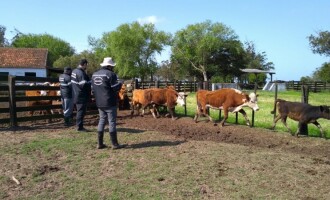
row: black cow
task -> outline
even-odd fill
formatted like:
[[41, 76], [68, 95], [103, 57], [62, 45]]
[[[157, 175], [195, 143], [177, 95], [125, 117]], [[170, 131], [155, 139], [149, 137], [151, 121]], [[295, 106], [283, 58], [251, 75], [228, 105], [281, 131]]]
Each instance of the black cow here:
[[297, 102], [292, 102], [280, 99], [276, 99], [276, 103], [273, 111], [274, 113], [277, 106], [278, 114], [274, 120], [273, 125], [271, 128], [274, 129], [278, 120], [281, 119], [282, 122], [286, 127], [292, 135], [294, 135], [293, 133], [287, 125], [286, 121], [287, 117], [299, 122], [297, 132], [294, 134], [298, 137], [300, 133], [301, 126], [304, 124], [312, 123], [319, 128], [321, 133], [321, 137], [325, 137], [323, 130], [319, 123], [318, 124], [317, 119], [321, 118], [330, 119], [330, 111], [329, 106], [323, 106], [325, 105], [317, 106], [313, 106], [309, 104]]

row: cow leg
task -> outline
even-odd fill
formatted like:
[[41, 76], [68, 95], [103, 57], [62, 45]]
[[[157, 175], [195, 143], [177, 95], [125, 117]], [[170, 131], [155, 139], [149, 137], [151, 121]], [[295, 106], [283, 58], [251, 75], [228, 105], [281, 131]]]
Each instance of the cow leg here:
[[159, 114], [158, 112], [155, 104], [152, 104], [149, 109], [150, 109], [151, 112], [154, 118], [157, 119], [157, 118]]
[[201, 114], [201, 110], [199, 106], [197, 105], [196, 111], [194, 119], [195, 123], [197, 123], [197, 120], [198, 118]]
[[[291, 135], [295, 135], [294, 134], [288, 126], [286, 122], [287, 116], [282, 116], [281, 119], [282, 122], [288, 130]], [[298, 130], [299, 132], [299, 127]], [[297, 133], [296, 134], [297, 136]]]
[[167, 107], [168, 110], [172, 119], [172, 120], [176, 120], [176, 117], [174, 117], [174, 108]]
[[273, 122], [273, 124], [271, 128], [272, 130], [275, 129], [276, 124], [279, 119], [281, 119], [281, 115], [280, 114], [276, 116]]
[[223, 127], [225, 122], [228, 118], [228, 108], [223, 107], [225, 108], [223, 108], [224, 112], [224, 117], [222, 121], [220, 123], [221, 127]]
[[319, 128], [321, 134], [322, 135], [320, 136], [325, 138], [324, 132], [320, 124], [316, 121], [311, 123], [313, 123], [313, 124]]
[[135, 105], [132, 101], [131, 106], [131, 119], [133, 117], [135, 108]]
[[245, 111], [245, 110], [242, 109], [238, 111], [244, 116], [244, 117], [246, 121], [246, 124], [251, 127], [250, 122]]

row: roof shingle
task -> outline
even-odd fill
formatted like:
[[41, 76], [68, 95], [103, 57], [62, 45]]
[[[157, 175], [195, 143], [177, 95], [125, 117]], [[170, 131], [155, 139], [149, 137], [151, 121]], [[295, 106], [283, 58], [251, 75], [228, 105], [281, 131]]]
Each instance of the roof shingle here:
[[0, 47], [0, 68], [46, 68], [47, 57], [48, 53], [48, 49], [44, 48], [12, 48]]

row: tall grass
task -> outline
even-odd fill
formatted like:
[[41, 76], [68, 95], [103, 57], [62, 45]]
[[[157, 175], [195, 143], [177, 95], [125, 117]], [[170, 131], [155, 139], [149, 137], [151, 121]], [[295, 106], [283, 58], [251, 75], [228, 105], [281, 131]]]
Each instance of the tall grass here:
[[[254, 125], [255, 127], [266, 128], [270, 128], [273, 122], [274, 116], [271, 112], [274, 108], [275, 93], [270, 91], [258, 91], [258, 103], [260, 110], [255, 112]], [[320, 93], [309, 93], [309, 104], [314, 105], [329, 105], [330, 93], [328, 92], [322, 92]], [[289, 101], [294, 101], [301, 102], [302, 95], [300, 91], [282, 91], [278, 93], [277, 98], [283, 99]], [[190, 93], [187, 97], [186, 103], [187, 105], [187, 116], [194, 118], [196, 110], [196, 93]], [[329, 138], [330, 136], [330, 122], [325, 119], [319, 119], [318, 121], [321, 125], [324, 130], [326, 137]], [[318, 128], [312, 124], [308, 124], [308, 132], [309, 136], [316, 137], [320, 136], [320, 132]], [[287, 123], [291, 130], [294, 132], [297, 130], [298, 123], [288, 118]], [[276, 125], [275, 130], [278, 131], [288, 132], [287, 128], [283, 125], [281, 121], [279, 120]], [[210, 114], [215, 121], [219, 122], [219, 111], [210, 109]], [[227, 122], [230, 123], [236, 123], [236, 115], [230, 112]], [[238, 123], [243, 125], [246, 124], [243, 116], [239, 112], [238, 117]], [[246, 112], [251, 122], [252, 120], [252, 111], [249, 107], [244, 109]], [[184, 116], [184, 108], [179, 106], [175, 108], [177, 113]]]

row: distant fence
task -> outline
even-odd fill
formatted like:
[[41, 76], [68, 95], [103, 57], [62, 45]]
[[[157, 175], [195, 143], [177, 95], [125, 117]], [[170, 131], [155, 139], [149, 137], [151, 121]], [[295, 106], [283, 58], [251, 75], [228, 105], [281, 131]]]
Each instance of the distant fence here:
[[284, 82], [286, 83], [286, 89], [289, 90], [301, 90], [301, 87], [304, 86], [308, 86], [310, 92], [315, 92], [330, 91], [330, 83], [322, 82], [318, 81], [312, 82], [307, 82], [293, 81]]

